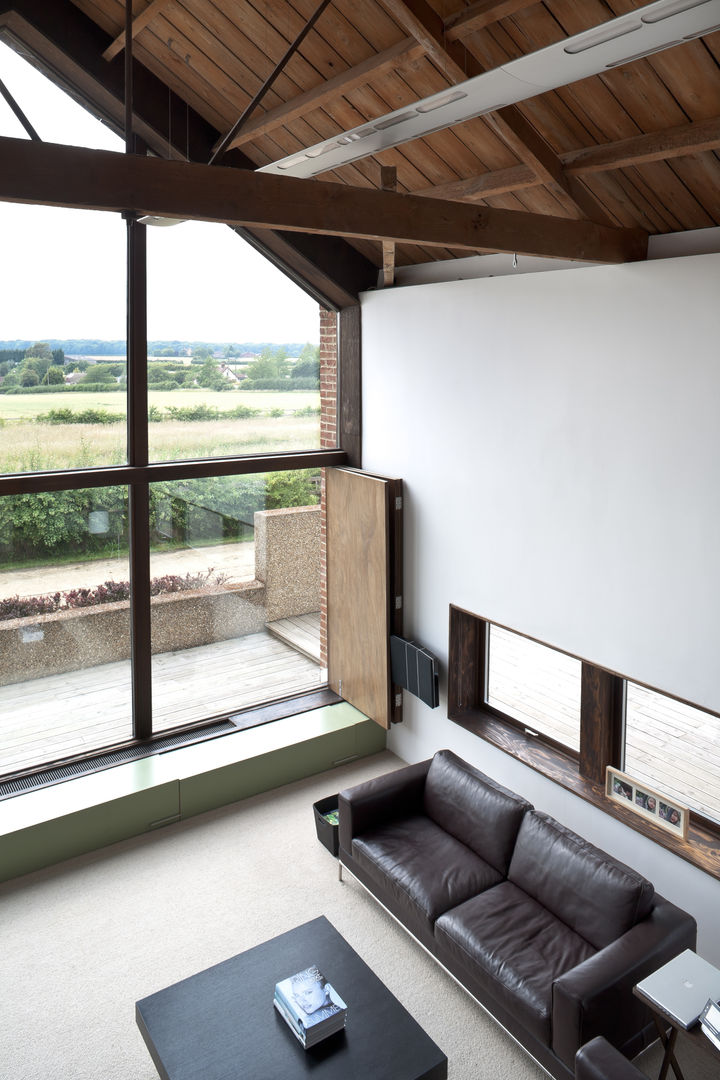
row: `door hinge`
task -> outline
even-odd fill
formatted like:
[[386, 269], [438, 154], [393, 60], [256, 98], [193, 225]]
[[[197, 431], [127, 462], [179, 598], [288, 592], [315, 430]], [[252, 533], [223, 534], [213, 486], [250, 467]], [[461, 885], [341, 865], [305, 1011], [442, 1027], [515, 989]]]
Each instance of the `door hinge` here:
[[403, 506], [403, 496], [396, 496], [395, 501], [395, 507], [396, 511], [402, 510]]
[[403, 599], [402, 595], [400, 595], [395, 597], [395, 610], [401, 610], [403, 606]]

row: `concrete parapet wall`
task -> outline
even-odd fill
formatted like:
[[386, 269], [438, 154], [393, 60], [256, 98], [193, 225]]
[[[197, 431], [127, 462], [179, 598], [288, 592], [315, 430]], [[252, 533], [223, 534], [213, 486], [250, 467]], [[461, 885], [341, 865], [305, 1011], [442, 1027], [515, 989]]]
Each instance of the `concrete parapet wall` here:
[[265, 601], [267, 622], [318, 611], [321, 605], [321, 510], [319, 506], [295, 507], [256, 512], [254, 516], [256, 576], [265, 586]]
[[[0, 686], [127, 659], [130, 655], [129, 601], [0, 622]], [[163, 595], [153, 598], [151, 607], [152, 627], [152, 653], [163, 653], [229, 639], [262, 630], [265, 624], [264, 587], [255, 581], [243, 585]]]

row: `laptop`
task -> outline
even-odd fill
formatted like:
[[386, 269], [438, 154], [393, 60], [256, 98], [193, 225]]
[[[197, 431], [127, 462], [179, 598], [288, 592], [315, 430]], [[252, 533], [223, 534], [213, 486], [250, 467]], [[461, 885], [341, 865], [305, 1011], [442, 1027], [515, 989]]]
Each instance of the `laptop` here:
[[720, 998], [720, 971], [689, 948], [637, 984], [637, 989], [654, 1003], [684, 1030], [690, 1028], [698, 1019], [709, 999], [716, 1001]]

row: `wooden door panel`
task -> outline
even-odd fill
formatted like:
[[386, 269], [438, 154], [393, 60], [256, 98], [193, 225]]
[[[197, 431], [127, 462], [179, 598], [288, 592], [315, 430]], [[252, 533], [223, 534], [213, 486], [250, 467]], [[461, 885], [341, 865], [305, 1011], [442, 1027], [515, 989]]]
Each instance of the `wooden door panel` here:
[[398, 554], [395, 539], [396, 489], [397, 482], [350, 469], [328, 469], [326, 473], [328, 680], [333, 690], [386, 729], [394, 718], [390, 665], [389, 638], [391, 632], [398, 632], [395, 598]]

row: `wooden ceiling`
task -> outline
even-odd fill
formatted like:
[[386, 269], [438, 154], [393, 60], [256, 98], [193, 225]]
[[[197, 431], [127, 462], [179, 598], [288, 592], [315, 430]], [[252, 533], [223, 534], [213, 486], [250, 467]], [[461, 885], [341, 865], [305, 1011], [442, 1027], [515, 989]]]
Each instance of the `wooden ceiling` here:
[[[675, 47], [350, 164], [317, 178], [356, 188], [396, 187], [397, 191], [487, 207], [645, 231], [652, 235], [720, 225], [720, 31]], [[231, 142], [246, 167], [263, 165], [640, 7], [634, 0], [473, 0], [330, 0]], [[318, 9], [316, 0], [134, 0], [132, 52], [136, 62], [168, 90], [167, 154], [207, 162], [190, 143], [190, 121], [204, 120], [214, 147], [228, 134]], [[103, 55], [96, 63], [119, 73], [123, 63], [125, 12], [122, 0], [74, 0], [74, 5], [96, 28]], [[398, 243], [391, 252], [379, 241], [357, 237], [349, 243], [377, 268], [392, 259], [401, 264], [466, 256], [468, 249]], [[71, 0], [56, 0], [55, 8], [72, 8]]]

